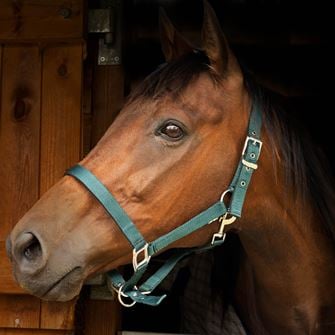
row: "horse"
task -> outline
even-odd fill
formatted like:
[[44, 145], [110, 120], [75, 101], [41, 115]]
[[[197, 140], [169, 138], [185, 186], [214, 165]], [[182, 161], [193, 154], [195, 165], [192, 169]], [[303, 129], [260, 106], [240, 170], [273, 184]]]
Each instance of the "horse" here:
[[[102, 193], [112, 193], [118, 209], [134, 223], [130, 229], [148, 241], [154, 241], [180, 228], [215, 203], [217, 208], [225, 210], [189, 234], [162, 246], [160, 251], [171, 250], [192, 250], [224, 239], [225, 233], [238, 239], [241, 246], [234, 287], [230, 294], [231, 302], [249, 334], [333, 334], [335, 330], [335, 230], [334, 187], [325, 162], [305, 134], [301, 135], [288, 114], [277, 108], [267, 93], [245, 75], [231, 49], [212, 8], [205, 0], [201, 49], [195, 49], [175, 28], [166, 15], [161, 15], [161, 41], [166, 63], [148, 76], [131, 94], [119, 115], [93, 150], [76, 167], [97, 184]], [[134, 250], [117, 223], [117, 218], [108, 214], [110, 195], [103, 201], [84, 182], [80, 182], [74, 172], [69, 172], [51, 188], [24, 216], [13, 229], [7, 241], [7, 251], [12, 263], [14, 276], [21, 286], [37, 297], [48, 300], [67, 301], [78, 295], [84, 282], [94, 275], [112, 270], [133, 260], [136, 271], [149, 261], [148, 244], [138, 250]], [[261, 119], [261, 134], [248, 134], [248, 125], [256, 103]], [[242, 213], [232, 214], [231, 207], [236, 192], [247, 187]], [[239, 180], [237, 187], [229, 188], [238, 165], [248, 180]], [[249, 147], [258, 149], [259, 161], [247, 159]], [[132, 284], [134, 300], [140, 292]], [[121, 299], [128, 295], [120, 288], [118, 292]]]

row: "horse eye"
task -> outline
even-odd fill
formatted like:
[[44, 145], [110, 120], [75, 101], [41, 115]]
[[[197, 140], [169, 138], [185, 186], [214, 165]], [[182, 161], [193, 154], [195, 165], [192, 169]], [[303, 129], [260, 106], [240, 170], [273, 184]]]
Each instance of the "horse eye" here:
[[181, 139], [184, 137], [185, 133], [182, 127], [179, 125], [174, 121], [170, 121], [166, 123], [159, 129], [159, 134], [162, 135], [169, 140], [176, 141]]

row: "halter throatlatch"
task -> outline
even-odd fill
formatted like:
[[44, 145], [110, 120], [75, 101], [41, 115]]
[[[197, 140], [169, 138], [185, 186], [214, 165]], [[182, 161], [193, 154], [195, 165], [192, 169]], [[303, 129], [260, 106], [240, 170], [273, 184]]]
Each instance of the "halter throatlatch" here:
[[[246, 193], [253, 173], [256, 169], [262, 146], [260, 136], [262, 117], [259, 107], [255, 102], [252, 109], [249, 122], [248, 132], [242, 152], [241, 158], [230, 186], [222, 195], [219, 201], [191, 219], [168, 233], [151, 242], [147, 242], [126, 213], [120, 206], [112, 194], [92, 173], [81, 165], [77, 165], [68, 170], [66, 174], [73, 177], [82, 183], [100, 203], [114, 220], [133, 247], [133, 266], [134, 272], [130, 279], [126, 281], [118, 271], [114, 270], [107, 273], [108, 285], [117, 292], [119, 302], [126, 307], [131, 307], [137, 302], [155, 306], [159, 304], [167, 295], [157, 296], [150, 294], [172, 270], [180, 260], [196, 251], [204, 251], [222, 244], [225, 239], [224, 228], [241, 216]], [[207, 245], [196, 248], [186, 248], [174, 249], [171, 256], [156, 272], [140, 285], [138, 285], [149, 264], [151, 257], [174, 242], [217, 220], [221, 221], [219, 231], [213, 235], [211, 242]], [[224, 198], [227, 193], [231, 194], [229, 206], [225, 205]]]

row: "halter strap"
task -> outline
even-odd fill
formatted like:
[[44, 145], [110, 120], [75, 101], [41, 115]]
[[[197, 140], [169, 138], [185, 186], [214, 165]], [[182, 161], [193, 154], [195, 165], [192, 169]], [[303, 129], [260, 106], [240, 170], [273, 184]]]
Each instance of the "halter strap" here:
[[230, 214], [237, 217], [241, 217], [243, 205], [248, 187], [253, 173], [258, 167], [257, 162], [261, 153], [262, 143], [260, 139], [262, 120], [262, 115], [256, 103], [254, 103], [252, 111], [250, 115], [248, 130], [248, 134], [243, 147], [241, 158], [234, 176], [229, 188], [231, 190], [232, 196], [229, 210]]
[[121, 207], [118, 203], [114, 197], [104, 185], [100, 181], [97, 177], [84, 167], [80, 165], [76, 165], [69, 170], [65, 173], [74, 177], [83, 184], [100, 203], [105, 209], [108, 213], [115, 221], [125, 236], [132, 245], [134, 249], [138, 250], [142, 248], [146, 243], [142, 235], [135, 226], [132, 221], [126, 213]]
[[[115, 270], [108, 272], [108, 278], [112, 287], [118, 292], [120, 302], [127, 307], [132, 304], [123, 303], [122, 297], [128, 297], [135, 301], [151, 305], [158, 305], [166, 296], [147, 296], [171, 271], [180, 260], [196, 250], [201, 250], [205, 248], [177, 249], [175, 252], [159, 270], [137, 289], [135, 287], [145, 272], [149, 263], [151, 257], [174, 242], [186, 236], [223, 216], [227, 211], [225, 204], [221, 201], [219, 201], [207, 209], [175, 229], [152, 242], [147, 243], [132, 221], [119, 205], [114, 197], [100, 181], [88, 170], [80, 165], [76, 165], [67, 171], [66, 174], [72, 176], [82, 183], [95, 197], [101, 204], [115, 221], [123, 233], [127, 238], [133, 247], [133, 262], [134, 274], [129, 280], [125, 281], [121, 275]], [[223, 240], [204, 247], [207, 249], [223, 243]]]
[[[220, 200], [202, 212], [168, 233], [149, 243], [144, 238], [132, 221], [107, 188], [102, 184], [98, 178], [83, 166], [77, 165], [66, 171], [66, 175], [72, 176], [84, 185], [106, 210], [114, 220], [133, 247], [133, 263], [134, 273], [127, 282], [115, 269], [107, 273], [108, 284], [118, 292], [118, 297], [121, 304], [127, 307], [133, 306], [137, 302], [155, 306], [159, 304], [167, 295], [155, 296], [150, 294], [172, 270], [181, 259], [196, 251], [202, 251], [207, 250], [223, 243], [225, 238], [224, 226], [233, 223], [236, 218], [241, 216], [243, 206], [247, 190], [254, 170], [256, 169], [262, 146], [260, 135], [262, 120], [261, 112], [256, 102], [254, 102], [249, 121], [248, 132], [237, 169], [228, 190], [223, 193]], [[151, 257], [174, 242], [190, 234], [204, 226], [220, 219], [221, 225], [218, 233], [214, 234], [211, 243], [199, 248], [175, 249], [170, 257], [157, 271], [138, 287], [137, 286], [148, 266]], [[224, 203], [224, 197], [227, 192], [232, 194], [228, 209]], [[124, 298], [130, 298], [131, 303], [124, 302]]]

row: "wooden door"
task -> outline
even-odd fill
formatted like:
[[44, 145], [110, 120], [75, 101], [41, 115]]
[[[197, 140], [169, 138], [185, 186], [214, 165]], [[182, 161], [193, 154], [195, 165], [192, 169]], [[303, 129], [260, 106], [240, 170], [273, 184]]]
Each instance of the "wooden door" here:
[[5, 252], [5, 240], [12, 227], [43, 193], [63, 175], [64, 170], [79, 160], [81, 156], [81, 126], [83, 54], [83, 0], [43, 0], [7, 1], [0, 1], [0, 184], [0, 334], [39, 334], [43, 335], [60, 334], [72, 334], [74, 327], [74, 302], [66, 303], [56, 303], [44, 302], [23, 292], [12, 279], [11, 270]]

